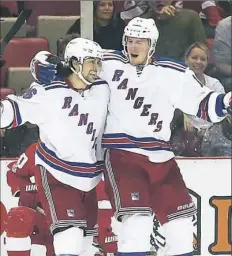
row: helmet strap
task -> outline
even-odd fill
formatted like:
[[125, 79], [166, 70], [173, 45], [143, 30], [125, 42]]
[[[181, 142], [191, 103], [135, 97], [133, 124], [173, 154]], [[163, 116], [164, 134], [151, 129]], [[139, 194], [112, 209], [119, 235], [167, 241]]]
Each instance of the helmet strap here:
[[73, 69], [75, 68], [71, 67], [70, 68], [74, 74], [76, 74], [82, 81], [83, 82], [87, 85], [91, 85], [92, 83], [86, 80], [84, 77], [82, 72], [83, 68], [82, 64], [79, 65], [80, 68], [78, 72]]

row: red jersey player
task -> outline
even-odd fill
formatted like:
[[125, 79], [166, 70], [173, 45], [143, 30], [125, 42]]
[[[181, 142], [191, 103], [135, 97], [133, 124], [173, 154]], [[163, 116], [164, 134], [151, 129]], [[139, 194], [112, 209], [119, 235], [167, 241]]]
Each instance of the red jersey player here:
[[[41, 255], [42, 251], [40, 250], [45, 246], [47, 250], [46, 255], [51, 256], [55, 255], [53, 248], [53, 240], [46, 221], [41, 204], [40, 203], [37, 198], [37, 189], [35, 183], [31, 181], [34, 177], [35, 164], [34, 160], [36, 144], [32, 144], [19, 158], [18, 161], [13, 162], [8, 165], [9, 170], [7, 173], [7, 184], [11, 187], [12, 195], [19, 198], [18, 207], [11, 208], [8, 214], [6, 225], [6, 247], [8, 256], [30, 256], [31, 249], [33, 251], [33, 255]], [[41, 249], [37, 248], [41, 246]]]
[[[36, 147], [36, 143], [32, 145], [19, 157], [18, 161], [13, 162], [8, 165], [9, 170], [7, 174], [7, 180], [8, 184], [11, 188], [12, 194], [14, 196], [19, 197], [18, 207], [13, 208], [9, 211], [6, 226], [7, 237], [6, 238], [6, 247], [8, 256], [30, 256], [31, 248], [33, 251], [33, 256], [41, 256], [41, 250], [38, 249], [38, 245], [46, 246], [47, 251], [46, 256], [54, 256], [53, 240], [47, 223], [44, 214], [41, 203], [38, 201], [37, 194], [37, 186], [30, 180], [34, 178], [35, 163], [34, 159]], [[97, 235], [97, 218], [93, 219], [91, 213], [88, 217], [87, 228], [85, 231], [85, 237], [84, 242], [86, 242], [85, 250], [79, 256], [94, 255], [98, 250], [98, 244], [93, 244], [97, 247], [89, 246], [88, 237], [95, 236]], [[86, 209], [91, 209], [92, 212], [95, 207], [97, 212], [97, 205], [93, 207], [94, 198], [96, 198], [96, 191], [94, 188], [86, 197], [85, 203], [86, 205]]]

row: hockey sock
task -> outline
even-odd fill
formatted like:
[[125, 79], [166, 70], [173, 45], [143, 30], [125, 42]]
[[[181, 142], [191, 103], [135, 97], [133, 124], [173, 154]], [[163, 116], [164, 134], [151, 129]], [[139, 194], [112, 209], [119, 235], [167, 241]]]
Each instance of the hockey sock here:
[[10, 256], [30, 256], [31, 250], [31, 241], [30, 237], [22, 238], [18, 238], [6, 237], [6, 245], [7, 255]]
[[30, 250], [28, 251], [7, 251], [7, 255], [10, 256], [30, 256], [31, 252]]

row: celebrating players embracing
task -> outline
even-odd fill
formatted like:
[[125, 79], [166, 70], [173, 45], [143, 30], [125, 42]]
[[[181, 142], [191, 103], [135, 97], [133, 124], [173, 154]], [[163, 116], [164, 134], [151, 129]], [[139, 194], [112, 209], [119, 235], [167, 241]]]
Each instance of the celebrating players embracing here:
[[108, 82], [110, 89], [110, 99], [106, 125], [103, 137], [103, 146], [106, 150], [105, 157], [106, 170], [105, 175], [106, 190], [117, 218], [122, 223], [120, 232], [118, 236], [118, 256], [145, 256], [150, 250], [150, 235], [152, 231], [152, 215], [154, 211], [164, 228], [166, 240], [166, 256], [192, 256], [193, 246], [193, 230], [191, 218], [196, 212], [196, 208], [189, 194], [168, 142], [171, 134], [170, 126], [176, 107], [187, 114], [196, 116], [211, 122], [219, 122], [223, 120], [227, 112], [231, 112], [231, 92], [226, 94], [219, 94], [210, 90], [201, 83], [192, 72], [184, 66], [172, 61], [164, 60], [156, 61], [153, 57], [159, 34], [153, 19], [133, 18], [126, 27], [123, 38], [124, 52], [105, 52], [103, 60], [103, 67], [99, 76]]

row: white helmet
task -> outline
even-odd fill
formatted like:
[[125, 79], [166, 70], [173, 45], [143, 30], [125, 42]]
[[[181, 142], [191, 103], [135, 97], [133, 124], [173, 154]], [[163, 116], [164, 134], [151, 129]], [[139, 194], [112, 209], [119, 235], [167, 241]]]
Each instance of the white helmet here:
[[122, 43], [124, 47], [124, 51], [126, 52], [126, 45], [127, 37], [131, 37], [145, 39], [149, 39], [150, 41], [150, 46], [149, 57], [150, 57], [154, 54], [155, 48], [159, 35], [159, 33], [154, 20], [150, 18], [149, 19], [137, 17], [128, 22], [130, 23], [125, 27], [124, 32]]
[[[103, 57], [103, 52], [101, 46], [97, 43], [88, 39], [82, 38], [75, 38], [68, 43], [65, 50], [64, 57], [66, 64], [68, 64], [70, 68], [74, 73], [78, 75], [81, 80], [88, 85], [92, 84], [84, 78], [82, 74], [82, 65], [85, 59], [92, 58], [99, 58], [101, 61]], [[77, 60], [80, 64], [80, 68], [79, 72], [77, 72], [71, 67], [70, 66], [70, 60], [73, 59]]]

